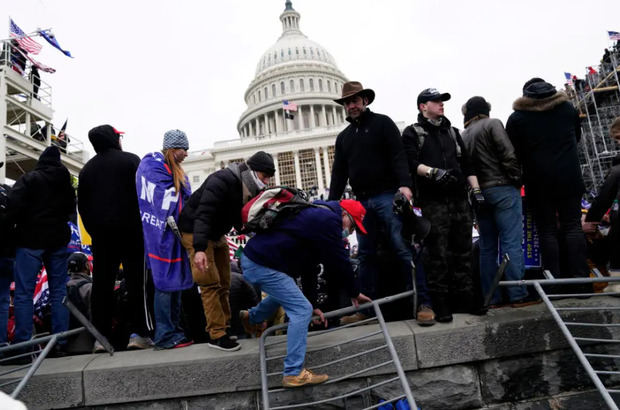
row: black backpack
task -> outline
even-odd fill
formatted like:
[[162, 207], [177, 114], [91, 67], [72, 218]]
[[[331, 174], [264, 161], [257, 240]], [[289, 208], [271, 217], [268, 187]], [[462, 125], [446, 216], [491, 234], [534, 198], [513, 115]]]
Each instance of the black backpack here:
[[[88, 313], [89, 308], [86, 304], [82, 298], [80, 294], [80, 288], [85, 285], [91, 283], [92, 285], [92, 279], [85, 278], [78, 281], [74, 284], [67, 286], [67, 297], [76, 308], [89, 320]], [[81, 324], [71, 315], [71, 323], [70, 327], [72, 328], [81, 326]]]

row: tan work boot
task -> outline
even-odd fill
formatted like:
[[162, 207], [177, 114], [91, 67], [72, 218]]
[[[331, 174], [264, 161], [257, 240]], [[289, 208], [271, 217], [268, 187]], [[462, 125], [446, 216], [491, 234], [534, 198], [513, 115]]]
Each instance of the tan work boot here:
[[341, 325], [345, 325], [362, 321], [368, 318], [366, 315], [360, 312], [355, 312], [357, 313], [347, 316], [345, 316], [340, 319], [340, 323]]
[[418, 307], [416, 318], [417, 322], [420, 326], [431, 326], [436, 323], [435, 318], [435, 314], [431, 307], [427, 305], [423, 304]]
[[325, 382], [328, 378], [328, 374], [314, 374], [311, 370], [303, 368], [299, 375], [295, 376], [284, 376], [282, 382], [283, 387], [291, 388], [300, 387], [306, 385], [310, 385], [319, 384]]
[[254, 324], [250, 323], [249, 318], [249, 312], [246, 310], [240, 310], [239, 314], [239, 318], [241, 322], [245, 332], [251, 336], [260, 337], [263, 331], [262, 324]]

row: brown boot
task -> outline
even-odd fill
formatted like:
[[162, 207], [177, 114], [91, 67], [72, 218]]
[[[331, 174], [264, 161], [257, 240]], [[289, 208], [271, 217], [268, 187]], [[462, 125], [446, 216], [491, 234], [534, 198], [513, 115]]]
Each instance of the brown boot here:
[[284, 376], [282, 382], [283, 387], [291, 388], [300, 387], [305, 385], [309, 385], [318, 384], [325, 382], [328, 378], [328, 374], [315, 374], [311, 371], [303, 368], [299, 375], [295, 376]]
[[340, 320], [340, 325], [344, 325], [348, 324], [355, 323], [362, 321], [368, 318], [366, 315], [360, 312], [357, 312], [351, 315], [342, 317]]
[[435, 313], [429, 305], [422, 304], [418, 307], [417, 312], [416, 318], [417, 322], [420, 326], [431, 326], [436, 323], [435, 318]]
[[246, 310], [241, 310], [239, 313], [239, 318], [246, 333], [252, 336], [259, 337], [261, 336], [263, 330], [261, 324], [254, 324], [250, 323], [249, 318], [249, 312]]

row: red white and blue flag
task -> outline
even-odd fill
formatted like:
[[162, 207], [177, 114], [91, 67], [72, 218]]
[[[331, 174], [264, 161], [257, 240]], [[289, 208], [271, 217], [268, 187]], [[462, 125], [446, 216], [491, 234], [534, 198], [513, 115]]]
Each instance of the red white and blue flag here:
[[34, 315], [41, 319], [45, 316], [46, 309], [50, 302], [49, 293], [49, 288], [47, 274], [45, 268], [41, 272], [38, 280], [35, 287], [35, 291], [33, 301]]
[[609, 39], [612, 40], [620, 41], [620, 32], [612, 31], [608, 31]]
[[568, 84], [571, 85], [573, 85], [573, 82], [571, 73], [565, 72], [564, 74]]
[[290, 102], [287, 100], [283, 100], [283, 107], [285, 110], [292, 111], [297, 111], [297, 105], [294, 103]]
[[31, 38], [26, 35], [15, 23], [12, 19], [10, 19], [9, 30], [11, 38], [15, 39], [15, 40], [23, 50], [33, 54], [38, 54], [43, 47]]

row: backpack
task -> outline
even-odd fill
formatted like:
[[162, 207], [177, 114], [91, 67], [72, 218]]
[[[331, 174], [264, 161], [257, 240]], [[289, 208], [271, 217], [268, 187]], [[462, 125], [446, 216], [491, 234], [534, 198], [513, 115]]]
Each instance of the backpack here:
[[[67, 286], [67, 297], [71, 302], [86, 318], [90, 320], [88, 316], [88, 307], [85, 302], [82, 298], [80, 294], [80, 288], [85, 285], [91, 283], [92, 285], [92, 280], [84, 278], [69, 286]], [[72, 315], [70, 321], [71, 323], [71, 328], [78, 327], [82, 325]]]
[[[422, 149], [424, 144], [425, 138], [428, 134], [428, 133], [422, 126], [417, 123], [411, 125], [414, 129], [418, 137], [418, 158], [420, 154]], [[457, 158], [460, 158], [462, 154], [460, 145], [459, 145], [454, 127], [450, 126], [449, 133], [456, 146], [456, 154]]]
[[308, 194], [304, 191], [300, 189], [284, 186], [278, 186], [276, 187], [266, 188], [244, 205], [241, 212], [242, 222], [242, 233], [265, 231], [275, 226], [285, 218], [295, 215], [307, 207], [326, 207], [321, 205], [316, 205], [310, 202]]

